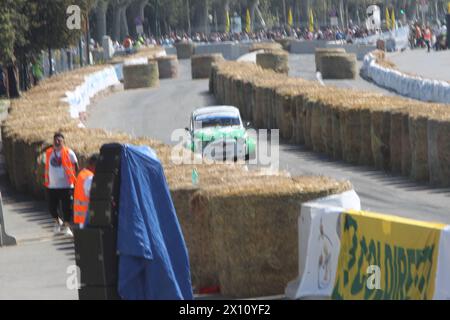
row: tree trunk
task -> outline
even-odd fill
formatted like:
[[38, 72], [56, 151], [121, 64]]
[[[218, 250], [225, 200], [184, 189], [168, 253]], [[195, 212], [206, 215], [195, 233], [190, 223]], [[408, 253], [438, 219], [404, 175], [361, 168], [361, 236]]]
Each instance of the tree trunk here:
[[251, 3], [250, 13], [251, 21], [251, 31], [254, 31], [255, 25], [255, 13], [256, 9], [259, 5], [259, 0], [252, 0]]
[[99, 1], [98, 5], [95, 10], [96, 22], [96, 38], [97, 42], [102, 43], [103, 38], [107, 33], [107, 22], [106, 15], [108, 4], [108, 3], [103, 1]]
[[121, 27], [120, 23], [121, 19], [121, 9], [118, 7], [114, 7], [113, 11], [113, 30], [112, 37], [114, 41], [120, 41], [120, 31]]
[[137, 0], [137, 1], [131, 4], [129, 8], [130, 16], [131, 16], [132, 26], [131, 35], [136, 36], [137, 36], [136, 24], [135, 21], [138, 17], [143, 24], [145, 19], [144, 13], [144, 9], [145, 7], [149, 2], [149, 0]]
[[[53, 69], [52, 52], [50, 46], [48, 49], [48, 54], [49, 70], [49, 76], [52, 77], [53, 75]], [[82, 56], [82, 52], [80, 50], [80, 56]], [[81, 58], [80, 59], [81, 61]]]
[[17, 66], [14, 64], [12, 64], [7, 67], [8, 86], [9, 92], [9, 98], [18, 98], [20, 95], [18, 73]]
[[190, 4], [189, 0], [186, 0], [186, 9], [187, 17], [188, 31], [188, 35], [191, 36], [192, 36], [191, 23], [190, 8]]
[[126, 7], [122, 7], [120, 13], [120, 38], [122, 39], [126, 38], [129, 34], [128, 22], [127, 20], [126, 11]]

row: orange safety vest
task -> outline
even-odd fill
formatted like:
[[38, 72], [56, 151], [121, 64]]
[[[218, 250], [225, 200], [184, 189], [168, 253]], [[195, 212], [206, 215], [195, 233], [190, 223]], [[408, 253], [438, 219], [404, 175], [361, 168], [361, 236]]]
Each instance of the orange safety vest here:
[[79, 224], [85, 224], [85, 222], [88, 210], [90, 197], [89, 194], [85, 194], [84, 185], [87, 178], [95, 176], [93, 172], [87, 169], [82, 169], [78, 175], [75, 186], [74, 193], [74, 223]]
[[[76, 177], [75, 178], [76, 172], [75, 165], [71, 162], [69, 154], [69, 150], [66, 146], [61, 149], [61, 157], [62, 165], [64, 169], [68, 181], [71, 185], [75, 183]], [[46, 157], [44, 179], [44, 187], [48, 187], [50, 183], [49, 173], [50, 161], [51, 156], [53, 152], [53, 147], [51, 147], [46, 150]]]

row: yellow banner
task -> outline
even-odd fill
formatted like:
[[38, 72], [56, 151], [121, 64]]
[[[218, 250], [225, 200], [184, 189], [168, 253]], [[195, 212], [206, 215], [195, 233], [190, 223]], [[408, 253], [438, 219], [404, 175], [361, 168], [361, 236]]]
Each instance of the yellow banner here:
[[359, 300], [386, 299], [392, 300], [405, 299], [432, 299], [434, 294], [435, 280], [440, 234], [445, 225], [434, 223], [429, 223], [374, 213], [350, 211], [341, 214], [341, 244], [335, 284], [332, 296], [333, 299], [355, 299]]

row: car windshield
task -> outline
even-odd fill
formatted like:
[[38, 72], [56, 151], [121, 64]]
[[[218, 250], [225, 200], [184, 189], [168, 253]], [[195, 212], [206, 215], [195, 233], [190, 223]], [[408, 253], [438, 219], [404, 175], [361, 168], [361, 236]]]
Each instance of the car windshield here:
[[194, 124], [194, 128], [195, 130], [209, 127], [216, 127], [221, 126], [219, 127], [232, 126], [240, 126], [241, 123], [239, 117], [234, 115], [233, 116], [229, 115], [224, 115], [216, 116], [218, 115], [211, 116], [213, 115], [210, 115], [206, 116], [199, 116], [195, 119]]

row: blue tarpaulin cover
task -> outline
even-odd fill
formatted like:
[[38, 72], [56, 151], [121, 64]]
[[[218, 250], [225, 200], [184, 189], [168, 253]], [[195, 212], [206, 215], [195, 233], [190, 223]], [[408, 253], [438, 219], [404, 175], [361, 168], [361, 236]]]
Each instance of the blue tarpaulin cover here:
[[118, 292], [122, 299], [133, 300], [166, 300], [193, 299], [188, 254], [182, 233], [161, 164], [152, 149], [148, 147], [140, 147], [125, 145], [122, 152], [120, 197], [118, 229], [119, 273]]

